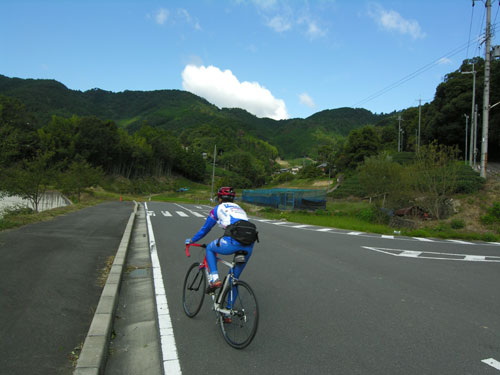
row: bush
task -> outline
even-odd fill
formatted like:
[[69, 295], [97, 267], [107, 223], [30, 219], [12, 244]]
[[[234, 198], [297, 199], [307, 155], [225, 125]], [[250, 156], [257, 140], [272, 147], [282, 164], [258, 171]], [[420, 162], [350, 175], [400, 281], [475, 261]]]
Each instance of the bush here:
[[463, 229], [465, 226], [465, 222], [463, 220], [457, 219], [453, 219], [450, 224], [451, 228], [454, 229]]

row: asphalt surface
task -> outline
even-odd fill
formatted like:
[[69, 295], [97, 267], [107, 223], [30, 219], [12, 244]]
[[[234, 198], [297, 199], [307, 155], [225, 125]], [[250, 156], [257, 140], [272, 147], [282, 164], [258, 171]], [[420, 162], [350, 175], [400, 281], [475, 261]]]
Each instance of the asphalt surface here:
[[19, 375], [33, 374], [68, 375], [74, 373], [70, 355], [74, 348], [82, 344], [86, 336], [103, 288], [97, 281], [108, 257], [115, 255], [134, 205], [129, 202], [111, 202], [88, 208], [56, 218], [50, 221], [25, 226], [21, 228], [0, 233], [0, 311], [0, 374]]
[[[261, 242], [256, 244], [253, 255], [242, 276], [254, 289], [260, 306], [260, 324], [256, 337], [249, 347], [240, 351], [230, 348], [222, 338], [207, 299], [199, 315], [192, 319], [186, 317], [182, 309], [182, 284], [187, 267], [198, 257], [186, 258], [183, 243], [185, 238], [192, 237], [204, 222], [204, 218], [195, 216], [194, 212], [206, 215], [210, 209], [206, 206], [149, 202], [148, 206], [155, 235], [180, 366], [184, 375], [211, 374], [228, 371], [240, 374], [411, 374], [473, 374], [500, 375], [500, 370], [483, 362], [486, 358], [500, 361], [500, 301], [499, 297], [500, 274], [500, 244], [459, 242], [374, 235], [273, 221], [255, 221], [259, 229]], [[202, 243], [221, 236], [221, 229], [214, 228]]]

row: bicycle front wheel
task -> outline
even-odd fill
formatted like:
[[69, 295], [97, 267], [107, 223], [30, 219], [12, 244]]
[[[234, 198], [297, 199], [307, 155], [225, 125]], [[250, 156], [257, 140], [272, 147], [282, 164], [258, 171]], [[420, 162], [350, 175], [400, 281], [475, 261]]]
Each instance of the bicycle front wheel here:
[[231, 288], [224, 292], [222, 299], [221, 308], [227, 308], [230, 312], [229, 316], [219, 312], [219, 321], [221, 330], [224, 338], [228, 344], [237, 349], [242, 349], [249, 345], [253, 339], [257, 330], [259, 318], [259, 313], [257, 300], [253, 291], [249, 285], [242, 281], [236, 281]]
[[200, 263], [193, 263], [188, 270], [185, 277], [183, 289], [183, 305], [184, 311], [188, 317], [193, 318], [200, 310], [205, 296], [206, 282], [203, 268], [200, 268]]

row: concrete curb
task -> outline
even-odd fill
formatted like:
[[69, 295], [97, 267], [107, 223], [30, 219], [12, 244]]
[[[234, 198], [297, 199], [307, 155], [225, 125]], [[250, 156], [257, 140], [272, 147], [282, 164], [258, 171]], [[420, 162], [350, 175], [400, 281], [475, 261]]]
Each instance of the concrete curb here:
[[96, 375], [101, 374], [105, 367], [107, 356], [108, 346], [111, 334], [115, 311], [117, 304], [123, 271], [126, 262], [128, 249], [138, 207], [138, 203], [134, 201], [135, 205], [131, 214], [118, 249], [95, 313], [90, 327], [74, 371], [73, 375]]

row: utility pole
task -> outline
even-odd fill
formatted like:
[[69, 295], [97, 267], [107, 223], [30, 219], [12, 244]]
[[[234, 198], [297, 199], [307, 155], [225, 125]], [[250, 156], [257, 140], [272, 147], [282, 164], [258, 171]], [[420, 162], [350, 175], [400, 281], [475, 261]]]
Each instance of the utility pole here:
[[421, 99], [419, 99], [419, 114], [418, 131], [417, 149], [417, 153], [418, 153], [420, 146], [420, 140], [421, 122]]
[[211, 203], [213, 201], [214, 193], [214, 182], [215, 170], [216, 152], [216, 145], [214, 145], [214, 152], [213, 169], [212, 178], [211, 195], [210, 199]]
[[398, 129], [398, 152], [401, 152], [401, 123], [402, 119], [400, 114], [398, 117], [399, 124]]
[[[473, 150], [472, 146], [473, 138], [474, 124], [475, 118], [474, 114], [475, 108], [475, 97], [476, 81], [476, 77], [475, 64], [472, 64], [472, 71], [470, 72], [462, 72], [462, 74], [472, 74], [473, 76], [473, 92], [472, 97], [471, 120], [471, 136], [470, 140], [471, 144], [469, 158], [469, 165], [472, 166], [472, 150]], [[466, 133], [466, 137], [467, 139], [467, 135]]]
[[485, 55], [485, 72], [484, 83], [483, 106], [483, 123], [482, 136], [481, 159], [481, 165], [480, 176], [486, 179], [487, 175], [486, 171], [487, 169], [488, 141], [489, 106], [490, 77], [490, 55], [491, 23], [491, 0], [486, 0], [487, 15]]
[[478, 114], [478, 106], [477, 103], [475, 107], [474, 118], [474, 123], [473, 142], [473, 148], [474, 146], [473, 153], [473, 167], [475, 171], [476, 169], [477, 155], [478, 148], [477, 150], [477, 134]]
[[468, 153], [468, 148], [467, 150], [468, 144], [468, 138], [467, 140], [468, 132], [468, 122], [469, 116], [466, 114], [464, 114], [464, 116], [466, 119], [465, 136], [465, 148], [464, 159], [465, 165], [467, 165]]

